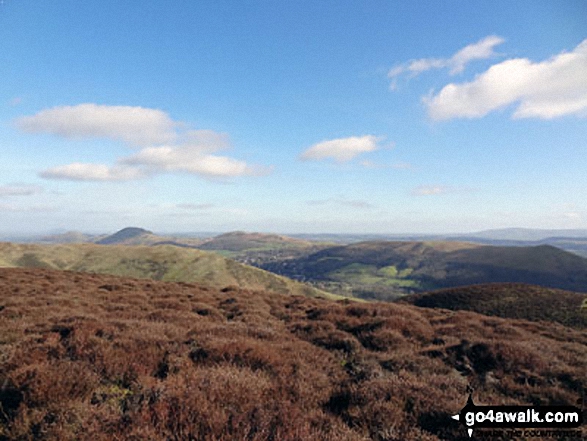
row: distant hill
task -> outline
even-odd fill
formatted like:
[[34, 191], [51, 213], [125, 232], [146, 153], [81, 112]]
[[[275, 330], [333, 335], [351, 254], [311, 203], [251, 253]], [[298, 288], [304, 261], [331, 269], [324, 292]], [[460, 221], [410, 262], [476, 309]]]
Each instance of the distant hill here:
[[582, 307], [583, 303], [587, 298], [587, 294], [578, 293], [525, 284], [486, 284], [453, 288], [420, 294], [416, 294], [403, 297], [399, 301], [405, 303], [409, 303], [420, 307], [456, 310], [468, 310], [487, 315], [535, 321], [546, 321], [557, 322], [567, 326], [587, 329], [587, 309]]
[[0, 272], [0, 440], [119, 440], [382, 441], [386, 440], [461, 441], [488, 438], [476, 429], [472, 439], [467, 433], [467, 427], [451, 418], [463, 408], [471, 391], [475, 402], [489, 405], [580, 406], [585, 384], [587, 331], [550, 323], [537, 323], [486, 316], [472, 312], [425, 309], [406, 304], [336, 301], [240, 289], [219, 290], [191, 283], [175, 283], [41, 269], [4, 268]]
[[393, 242], [377, 241], [328, 248], [301, 258], [269, 263], [261, 267], [270, 271], [303, 281], [309, 281], [316, 285], [335, 292], [343, 292], [366, 298], [390, 299], [408, 293], [428, 291], [441, 288], [486, 283], [526, 283], [587, 293], [587, 259], [578, 256], [547, 245], [531, 247], [500, 247], [458, 242]]
[[495, 229], [482, 231], [461, 236], [481, 239], [498, 240], [523, 241], [538, 241], [556, 237], [575, 238], [587, 238], [587, 230], [583, 229], [540, 229], [518, 228], [506, 228], [504, 229]]
[[219, 235], [207, 240], [197, 247], [200, 249], [207, 250], [220, 250], [238, 252], [249, 250], [275, 249], [278, 248], [295, 248], [306, 247], [314, 245], [310, 242], [276, 234], [250, 233], [239, 231]]
[[242, 263], [259, 267], [270, 262], [286, 260], [303, 257], [333, 245], [330, 243], [324, 243], [308, 241], [281, 235], [261, 233], [250, 233], [239, 231], [219, 235], [206, 240], [200, 245], [196, 246], [200, 249], [217, 252], [225, 256], [230, 257]]
[[100, 236], [87, 234], [75, 231], [70, 231], [60, 234], [55, 234], [43, 236], [38, 239], [38, 242], [45, 243], [91, 243], [95, 242], [105, 236]]
[[446, 241], [469, 242], [487, 245], [506, 246], [526, 246], [551, 245], [587, 258], [587, 230], [575, 229], [550, 229], [504, 228], [471, 233], [442, 235], [420, 234], [397, 234], [393, 235], [373, 234], [305, 234], [293, 235], [296, 237], [311, 240], [319, 240], [344, 245], [360, 242], [387, 241]]
[[247, 266], [213, 253], [198, 250], [167, 245], [157, 246], [132, 246], [84, 244], [66, 245], [47, 245], [0, 243], [0, 267], [24, 267], [45, 268], [105, 274], [170, 281], [197, 282], [208, 286], [220, 288], [235, 285], [246, 289], [267, 290], [285, 294], [292, 294], [329, 297], [329, 294], [295, 281], [253, 267]]
[[178, 246], [193, 247], [197, 246], [202, 242], [200, 239], [190, 238], [178, 238], [171, 236], [162, 236], [141, 228], [131, 227], [127, 227], [113, 234], [96, 241], [97, 244], [106, 245], [151, 245], [170, 244]]
[[141, 228], [131, 227], [127, 227], [96, 242], [98, 244], [106, 245], [119, 244], [130, 244], [127, 242], [136, 242], [137, 240], [142, 242], [150, 240], [148, 238], [155, 235], [152, 232]]

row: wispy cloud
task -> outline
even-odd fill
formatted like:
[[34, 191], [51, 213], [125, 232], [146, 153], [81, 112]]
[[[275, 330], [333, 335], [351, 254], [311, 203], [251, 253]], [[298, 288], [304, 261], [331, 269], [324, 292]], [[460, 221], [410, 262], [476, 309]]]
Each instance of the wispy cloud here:
[[0, 197], [21, 196], [28, 196], [41, 193], [43, 192], [43, 188], [39, 186], [33, 185], [5, 185], [0, 187]]
[[244, 176], [262, 176], [270, 173], [272, 168], [248, 164], [244, 161], [229, 157], [210, 154], [231, 148], [228, 135], [210, 130], [190, 130], [185, 124], [174, 121], [162, 110], [139, 107], [98, 105], [90, 103], [74, 106], [64, 106], [43, 110], [35, 115], [18, 118], [14, 123], [18, 128], [27, 133], [49, 133], [66, 138], [77, 138], [81, 139], [104, 138], [120, 141], [128, 146], [141, 149], [134, 155], [118, 157], [114, 165], [82, 163], [78, 162], [54, 167], [43, 171], [38, 175], [47, 179], [65, 179], [79, 181], [121, 181], [132, 180], [163, 173], [181, 172], [214, 179]]
[[547, 60], [539, 62], [533, 62], [526, 58], [510, 59], [494, 65], [470, 82], [459, 84], [450, 83], [437, 93], [423, 99], [429, 115], [433, 120], [447, 120], [455, 118], [480, 118], [491, 112], [513, 104], [517, 105], [513, 113], [513, 118], [533, 118], [550, 119], [567, 115], [587, 116], [587, 40], [583, 40], [572, 52], [563, 52]]
[[582, 218], [582, 214], [576, 211], [570, 211], [572, 212], [567, 212], [563, 213], [563, 217], [569, 220], [581, 220]]
[[374, 208], [374, 206], [366, 201], [362, 200], [352, 200], [340, 198], [328, 198], [330, 199], [317, 200], [313, 200], [307, 201], [307, 204], [313, 206], [328, 205], [332, 204], [342, 206], [361, 209], [367, 209]]
[[191, 204], [188, 203], [184, 204], [176, 204], [176, 207], [182, 209], [199, 211], [204, 210], [208, 210], [214, 208], [214, 204], [207, 203], [197, 204]]
[[493, 35], [484, 38], [477, 42], [464, 47], [449, 58], [430, 58], [414, 59], [394, 67], [388, 72], [388, 77], [392, 80], [391, 87], [392, 91], [397, 88], [397, 80], [399, 76], [406, 74], [411, 78], [431, 69], [439, 69], [448, 68], [450, 75], [454, 75], [463, 71], [468, 63], [475, 60], [486, 59], [496, 56], [494, 50], [495, 46], [502, 44], [505, 40], [498, 36]]
[[144, 171], [136, 167], [116, 166], [111, 167], [103, 164], [73, 163], [47, 169], [39, 174], [42, 178], [49, 179], [63, 180], [84, 181], [125, 181], [138, 179], [146, 176]]
[[414, 196], [423, 196], [440, 195], [448, 193], [452, 191], [451, 189], [445, 186], [439, 185], [434, 185], [430, 186], [419, 186], [412, 190], [411, 194]]
[[58, 207], [52, 206], [43, 206], [45, 205], [22, 207], [9, 204], [0, 204], [0, 212], [25, 213], [36, 213], [53, 212], [58, 210]]
[[324, 141], [313, 145], [307, 149], [300, 155], [300, 159], [305, 160], [316, 160], [333, 159], [338, 162], [347, 162], [362, 154], [374, 151], [379, 148], [378, 143], [381, 139], [372, 135], [367, 135], [360, 137], [353, 137], [336, 139]]

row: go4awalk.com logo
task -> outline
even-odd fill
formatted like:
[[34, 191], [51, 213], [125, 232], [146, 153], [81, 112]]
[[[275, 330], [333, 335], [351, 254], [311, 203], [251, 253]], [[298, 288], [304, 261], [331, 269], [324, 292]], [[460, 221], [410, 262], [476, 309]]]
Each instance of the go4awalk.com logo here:
[[[470, 394], [466, 405], [460, 412], [451, 417], [466, 426], [470, 438], [472, 436], [474, 429], [552, 429], [553, 434], [563, 434], [557, 432], [568, 431], [581, 427], [582, 421], [582, 412], [579, 408], [572, 406], [476, 406]], [[537, 431], [523, 430], [520, 436], [533, 436]]]

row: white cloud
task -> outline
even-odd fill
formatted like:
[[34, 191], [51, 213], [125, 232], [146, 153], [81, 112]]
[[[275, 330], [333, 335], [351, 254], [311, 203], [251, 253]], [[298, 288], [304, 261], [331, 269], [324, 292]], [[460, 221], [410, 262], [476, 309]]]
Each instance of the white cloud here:
[[73, 106], [62, 106], [43, 110], [35, 115], [18, 118], [15, 123], [18, 128], [28, 133], [48, 133], [68, 138], [107, 138], [122, 141], [131, 145], [145, 146], [162, 144], [174, 141], [177, 135], [175, 131], [178, 124], [171, 119], [166, 113], [160, 110], [140, 107], [99, 105], [90, 103]]
[[141, 178], [145, 176], [145, 172], [135, 167], [119, 166], [115, 166], [111, 167], [103, 164], [74, 163], [51, 168], [40, 173], [40, 176], [46, 179], [55, 179], [81, 181], [123, 181]]
[[394, 67], [388, 72], [388, 76], [392, 81], [391, 88], [396, 90], [397, 84], [397, 77], [407, 72], [410, 77], [414, 77], [426, 71], [433, 69], [437, 69], [448, 68], [451, 75], [454, 75], [463, 71], [468, 63], [474, 60], [487, 59], [495, 56], [494, 47], [506, 41], [498, 36], [493, 35], [484, 38], [477, 42], [469, 45], [458, 51], [451, 58], [427, 58], [411, 60], [408, 62]]
[[230, 148], [230, 143], [229, 136], [224, 133], [220, 133], [210, 130], [190, 130], [182, 134], [179, 145], [187, 149], [202, 152], [212, 153], [221, 150], [225, 150]]
[[252, 166], [243, 161], [225, 156], [212, 155], [211, 153], [230, 148], [228, 135], [210, 130], [187, 130], [184, 124], [173, 121], [166, 113], [161, 110], [127, 106], [109, 106], [89, 103], [72, 106], [56, 107], [44, 110], [32, 116], [21, 117], [15, 121], [17, 127], [28, 133], [50, 133], [67, 138], [107, 138], [121, 141], [129, 145], [143, 147], [136, 155], [118, 158], [116, 166], [101, 164], [73, 163], [55, 167], [41, 172], [40, 176], [47, 179], [62, 179], [82, 181], [123, 181], [141, 178], [148, 175], [162, 173], [184, 172], [210, 178], [222, 178], [248, 175], [253, 176], [268, 174], [271, 169], [266, 167]]
[[145, 148], [135, 155], [125, 158], [119, 161], [123, 164], [143, 167], [151, 173], [174, 172], [185, 172], [210, 178], [221, 178], [251, 175], [258, 175], [267, 174], [270, 170], [266, 168], [255, 166], [249, 166], [246, 162], [228, 157], [202, 153], [199, 146], [193, 146], [181, 147], [169, 146]]
[[360, 209], [368, 209], [373, 208], [372, 204], [366, 201], [362, 200], [352, 200], [340, 198], [329, 198], [331, 199], [317, 200], [313, 200], [307, 201], [308, 206], [309, 205], [317, 206], [333, 204], [337, 205]]
[[459, 51], [450, 58], [447, 65], [450, 69], [450, 74], [453, 75], [462, 72], [470, 61], [482, 59], [488, 59], [496, 55], [494, 51], [494, 47], [501, 44], [505, 41], [503, 38], [496, 36], [489, 36], [476, 43], [467, 46]]
[[374, 151], [378, 149], [377, 143], [380, 139], [372, 134], [360, 137], [353, 137], [330, 140], [317, 143], [306, 150], [300, 155], [300, 159], [305, 160], [319, 160], [331, 158], [338, 162], [346, 162], [351, 160], [360, 154]]
[[40, 193], [44, 190], [39, 186], [29, 185], [5, 185], [0, 187], [0, 197], [15, 196], [28, 196]]
[[449, 189], [446, 187], [437, 185], [435, 186], [420, 186], [412, 190], [412, 196], [421, 196], [440, 195], [449, 192]]
[[534, 118], [549, 119], [574, 114], [582, 116], [587, 115], [587, 39], [570, 52], [563, 52], [547, 60], [535, 63], [527, 59], [510, 59], [494, 65], [470, 82], [459, 84], [448, 84], [438, 93], [424, 99], [430, 117], [435, 120], [446, 120], [454, 118], [480, 118], [493, 111], [514, 104], [518, 104], [513, 114], [513, 118]]

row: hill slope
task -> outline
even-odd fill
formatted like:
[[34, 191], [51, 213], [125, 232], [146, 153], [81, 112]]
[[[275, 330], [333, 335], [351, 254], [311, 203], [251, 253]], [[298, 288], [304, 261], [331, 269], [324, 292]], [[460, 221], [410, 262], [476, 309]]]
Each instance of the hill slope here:
[[0, 439], [109, 440], [113, 439], [284, 440], [451, 440], [462, 441], [470, 439], [464, 427], [450, 418], [464, 406], [470, 387], [477, 403], [492, 404], [576, 405], [585, 383], [587, 333], [561, 326], [493, 318], [470, 312], [439, 311], [398, 304], [358, 304], [235, 289], [224, 292], [191, 284], [169, 283], [39, 269], [0, 269], [0, 406]]
[[250, 233], [239, 231], [219, 235], [207, 240], [199, 246], [200, 249], [207, 250], [223, 250], [236, 252], [255, 249], [259, 250], [264, 249], [295, 248], [311, 246], [311, 242], [275, 234], [254, 233]]
[[182, 248], [169, 245], [157, 246], [107, 246], [91, 244], [59, 245], [44, 245], [0, 243], [0, 267], [34, 267], [108, 274], [140, 278], [150, 278], [156, 280], [191, 282], [198, 282], [208, 286], [221, 288], [230, 285], [236, 285], [248, 289], [268, 290], [284, 294], [294, 294], [314, 296], [329, 296], [329, 294], [292, 280], [252, 267], [244, 265], [216, 254], [189, 248]]
[[132, 227], [128, 227], [123, 229], [96, 242], [98, 244], [106, 245], [119, 244], [130, 244], [129, 241], [133, 241], [145, 239], [150, 236], [154, 236], [153, 232], [140, 228]]
[[346, 288], [356, 295], [366, 297], [389, 298], [411, 292], [420, 292], [440, 288], [485, 283], [527, 283], [575, 291], [587, 292], [587, 259], [575, 255], [550, 246], [520, 247], [486, 246], [476, 244], [456, 242], [391, 242], [377, 241], [329, 248], [301, 258], [268, 263], [263, 268], [295, 279], [312, 282], [330, 289], [336, 288], [337, 284], [342, 289]]
[[587, 294], [583, 294], [525, 284], [488, 284], [451, 288], [438, 291], [411, 295], [403, 297], [398, 301], [412, 304], [421, 307], [472, 311], [487, 315], [536, 321], [546, 321], [557, 322], [567, 326], [587, 329], [587, 308], [583, 308], [583, 302], [587, 300]]
[[214, 251], [243, 263], [260, 267], [270, 262], [286, 260], [303, 257], [330, 246], [331, 244], [307, 241], [277, 234], [254, 233], [238, 232], [238, 231], [220, 235], [209, 239], [198, 245], [199, 249]]
[[103, 245], [157, 245], [161, 243], [166, 244], [171, 244], [180, 246], [193, 247], [198, 245], [201, 243], [201, 239], [187, 238], [177, 238], [157, 235], [150, 231], [141, 228], [131, 227], [127, 227], [111, 235], [105, 237], [95, 242], [95, 243]]

